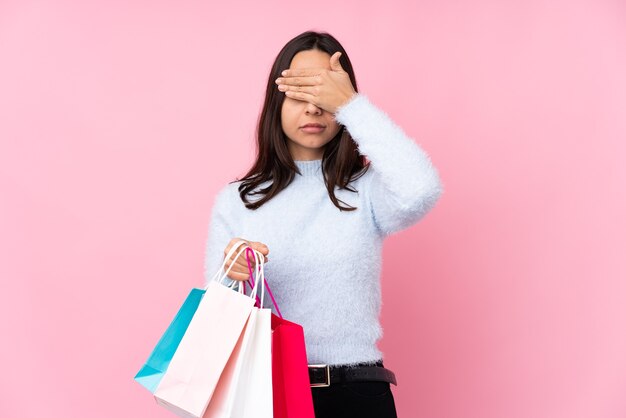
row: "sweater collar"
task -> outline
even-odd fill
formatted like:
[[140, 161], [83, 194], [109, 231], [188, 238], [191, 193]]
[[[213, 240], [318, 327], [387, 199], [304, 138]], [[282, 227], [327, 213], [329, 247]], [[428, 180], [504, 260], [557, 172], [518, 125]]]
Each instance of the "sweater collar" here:
[[321, 171], [321, 165], [322, 159], [315, 160], [294, 160], [294, 162], [299, 169], [303, 177], [315, 177], [320, 175]]

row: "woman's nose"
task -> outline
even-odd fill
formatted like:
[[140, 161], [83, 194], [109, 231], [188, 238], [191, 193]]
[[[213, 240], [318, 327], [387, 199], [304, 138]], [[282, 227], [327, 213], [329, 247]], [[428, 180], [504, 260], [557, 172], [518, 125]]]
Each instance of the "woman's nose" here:
[[311, 103], [307, 103], [306, 110], [307, 113], [314, 114], [321, 114], [322, 110], [322, 109], [315, 105]]

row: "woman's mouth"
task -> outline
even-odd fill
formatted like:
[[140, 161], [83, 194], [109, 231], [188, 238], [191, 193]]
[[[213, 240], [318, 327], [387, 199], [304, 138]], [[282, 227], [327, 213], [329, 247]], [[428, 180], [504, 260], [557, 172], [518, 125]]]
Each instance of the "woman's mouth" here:
[[323, 125], [319, 124], [307, 124], [300, 128], [305, 132], [310, 133], [318, 133], [322, 132], [325, 128]]

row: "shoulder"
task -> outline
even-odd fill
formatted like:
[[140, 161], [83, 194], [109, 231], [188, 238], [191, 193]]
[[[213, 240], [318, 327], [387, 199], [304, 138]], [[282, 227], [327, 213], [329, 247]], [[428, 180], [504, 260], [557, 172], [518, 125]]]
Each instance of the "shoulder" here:
[[232, 182], [228, 183], [222, 187], [218, 193], [218, 195], [228, 196], [229, 197], [235, 195], [239, 195], [239, 187], [242, 183], [242, 180]]
[[[215, 199], [215, 205], [231, 210], [235, 210], [246, 207], [241, 195], [239, 188], [243, 184], [244, 180], [236, 180], [223, 186], [217, 193]], [[248, 191], [246, 198], [248, 202], [253, 202], [262, 198], [264, 195], [255, 195], [254, 193], [261, 189], [271, 186], [272, 182], [273, 181], [267, 180], [256, 186], [252, 191]]]
[[236, 181], [231, 183], [227, 183], [218, 190], [215, 196], [214, 203], [214, 210], [228, 210], [232, 208], [235, 201], [235, 199], [239, 199], [239, 192], [238, 188], [242, 181]]

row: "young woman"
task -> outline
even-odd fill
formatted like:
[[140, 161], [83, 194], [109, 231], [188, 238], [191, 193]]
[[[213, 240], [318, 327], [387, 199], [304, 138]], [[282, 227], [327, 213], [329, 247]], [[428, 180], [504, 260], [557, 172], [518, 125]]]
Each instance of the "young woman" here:
[[[359, 92], [350, 60], [341, 44], [330, 34], [307, 31], [288, 42], [279, 53], [272, 67], [257, 131], [257, 159], [245, 177], [228, 184], [217, 194], [212, 211], [206, 250], [205, 277], [208, 281], [220, 266], [232, 245], [242, 239], [266, 257], [265, 276], [284, 317], [303, 326], [309, 364], [323, 367], [309, 367], [316, 417], [396, 417], [396, 410], [390, 383], [396, 384], [393, 372], [383, 367], [383, 355], [376, 345], [383, 332], [380, 324], [382, 247], [385, 238], [416, 223], [435, 205], [443, 190], [438, 173], [424, 150], [363, 94]], [[226, 267], [235, 263], [227, 278], [228, 284], [250, 278], [244, 253], [236, 260], [227, 260]], [[390, 278], [389, 283], [405, 278]]]

